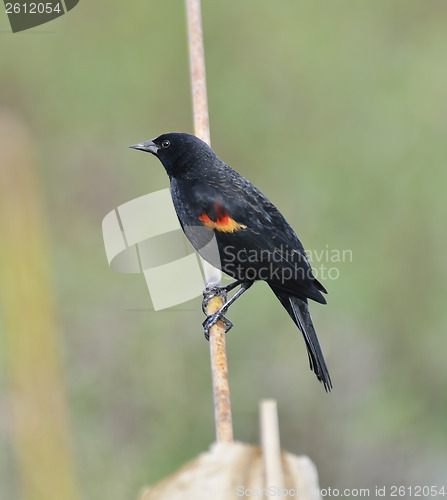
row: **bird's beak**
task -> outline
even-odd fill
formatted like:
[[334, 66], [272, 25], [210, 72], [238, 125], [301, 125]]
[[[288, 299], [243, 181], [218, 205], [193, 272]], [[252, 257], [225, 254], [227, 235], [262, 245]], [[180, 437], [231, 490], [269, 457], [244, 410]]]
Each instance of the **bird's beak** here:
[[158, 146], [152, 141], [154, 140], [148, 140], [148, 141], [141, 143], [136, 144], [129, 146], [131, 148], [143, 151], [153, 153], [151, 154], [157, 155], [158, 150]]

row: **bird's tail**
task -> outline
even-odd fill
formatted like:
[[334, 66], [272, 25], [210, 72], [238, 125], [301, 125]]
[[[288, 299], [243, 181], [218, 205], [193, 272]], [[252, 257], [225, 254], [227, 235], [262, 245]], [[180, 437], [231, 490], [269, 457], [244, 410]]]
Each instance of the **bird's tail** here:
[[289, 314], [302, 333], [305, 341], [311, 369], [316, 375], [319, 381], [323, 383], [326, 391], [330, 392], [332, 388], [332, 382], [326, 364], [323, 353], [316, 334], [309, 311], [307, 301], [301, 299], [278, 290], [272, 287], [273, 291]]

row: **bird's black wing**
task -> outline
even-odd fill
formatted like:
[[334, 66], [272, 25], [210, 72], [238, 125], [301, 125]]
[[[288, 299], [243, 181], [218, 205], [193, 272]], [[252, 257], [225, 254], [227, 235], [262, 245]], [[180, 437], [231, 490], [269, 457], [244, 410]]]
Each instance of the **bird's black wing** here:
[[322, 293], [327, 291], [314, 277], [303, 246], [293, 230], [279, 211], [260, 191], [247, 180], [235, 173], [236, 175], [226, 175], [226, 185], [197, 184], [190, 192], [194, 200], [198, 219], [206, 226], [213, 230], [220, 250], [222, 269], [235, 278], [244, 278], [244, 272], [248, 279], [252, 276], [266, 281], [277, 289], [304, 299], [309, 298], [321, 303], [326, 303]]

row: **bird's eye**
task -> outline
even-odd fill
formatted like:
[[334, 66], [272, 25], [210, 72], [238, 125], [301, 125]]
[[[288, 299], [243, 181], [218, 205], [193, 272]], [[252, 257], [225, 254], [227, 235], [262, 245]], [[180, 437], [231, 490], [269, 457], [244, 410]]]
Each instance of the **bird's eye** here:
[[164, 141], [163, 139], [162, 146], [162, 147], [166, 149], [169, 148], [170, 144], [171, 144], [169, 140], [165, 139]]

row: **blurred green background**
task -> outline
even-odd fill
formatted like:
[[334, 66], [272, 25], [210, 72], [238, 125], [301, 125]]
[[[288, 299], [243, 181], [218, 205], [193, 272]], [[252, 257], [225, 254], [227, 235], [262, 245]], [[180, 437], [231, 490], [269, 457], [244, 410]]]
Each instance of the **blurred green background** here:
[[[338, 279], [326, 279], [328, 306], [310, 305], [334, 384], [333, 394], [327, 395], [309, 370], [302, 337], [264, 284], [258, 284], [233, 307], [229, 316], [236, 326], [227, 337], [235, 437], [246, 442], [258, 443], [258, 401], [267, 396], [278, 400], [282, 445], [290, 452], [309, 455], [318, 468], [321, 487], [346, 488], [391, 485], [446, 485], [447, 455], [446, 221], [447, 45], [447, 3], [409, 0], [376, 0], [372, 2], [296, 0], [236, 0], [224, 2], [202, 2], [212, 143], [217, 155], [255, 183], [280, 208], [309, 250], [352, 250], [352, 261], [327, 264], [339, 270]], [[168, 311], [153, 312], [143, 276], [116, 274], [107, 267], [100, 222], [109, 211], [124, 202], [169, 185], [164, 170], [155, 158], [130, 151], [127, 146], [168, 131], [192, 131], [184, 4], [180, 1], [118, 2], [82, 2], [65, 16], [33, 30], [11, 35], [6, 14], [0, 14], [0, 104], [22, 117], [36, 144], [38, 173], [43, 191], [50, 241], [49, 254], [59, 323], [61, 327], [70, 419], [79, 484], [84, 499], [133, 499], [143, 485], [154, 483], [208, 447], [214, 438], [208, 347], [201, 330], [201, 298]], [[0, 408], [0, 498], [18, 498], [20, 489], [8, 410], [10, 393], [2, 354]]]

